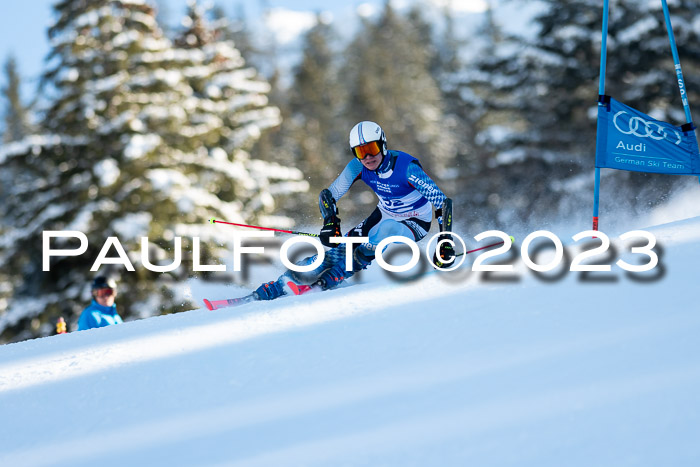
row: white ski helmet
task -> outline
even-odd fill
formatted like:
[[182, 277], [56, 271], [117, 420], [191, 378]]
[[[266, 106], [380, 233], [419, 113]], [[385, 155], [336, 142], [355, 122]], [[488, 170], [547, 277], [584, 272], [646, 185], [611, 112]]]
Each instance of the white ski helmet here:
[[365, 152], [355, 149], [366, 144], [373, 142], [377, 142], [378, 149], [380, 149], [383, 155], [387, 155], [387, 147], [385, 133], [379, 125], [370, 121], [362, 121], [354, 126], [350, 132], [349, 141], [351, 151], [356, 158], [363, 159], [368, 154], [376, 154], [376, 152], [372, 153]]

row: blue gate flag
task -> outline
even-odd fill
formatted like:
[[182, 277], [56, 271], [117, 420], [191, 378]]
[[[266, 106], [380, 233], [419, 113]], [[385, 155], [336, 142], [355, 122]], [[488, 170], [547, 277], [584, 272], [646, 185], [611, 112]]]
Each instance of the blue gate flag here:
[[696, 136], [691, 124], [678, 127], [657, 120], [608, 96], [602, 96], [598, 109], [596, 156], [596, 167], [617, 169], [630, 171], [685, 175], [700, 175], [700, 153]]

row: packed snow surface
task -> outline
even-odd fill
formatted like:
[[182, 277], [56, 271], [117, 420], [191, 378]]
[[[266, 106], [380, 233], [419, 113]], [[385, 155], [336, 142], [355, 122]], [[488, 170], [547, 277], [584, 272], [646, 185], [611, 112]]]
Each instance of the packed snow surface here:
[[[696, 295], [700, 257], [700, 217], [646, 228], [658, 240], [659, 265], [648, 273], [628, 273], [613, 265], [611, 272], [583, 274], [556, 270], [538, 277], [516, 257], [514, 273], [477, 274], [468, 270], [472, 259], [456, 274], [433, 273], [413, 282], [392, 281], [374, 264], [356, 284], [332, 291], [214, 311], [204, 309], [125, 323], [121, 325], [0, 346], [0, 466], [122, 466], [126, 465], [341, 466], [561, 466], [700, 465], [700, 304]], [[248, 292], [240, 287], [192, 283], [190, 292], [196, 300], [236, 297]], [[631, 245], [618, 241], [614, 252], [591, 259], [608, 265], [623, 257], [630, 263], [646, 263], [644, 255], [630, 253]], [[573, 255], [582, 245], [565, 239]]]

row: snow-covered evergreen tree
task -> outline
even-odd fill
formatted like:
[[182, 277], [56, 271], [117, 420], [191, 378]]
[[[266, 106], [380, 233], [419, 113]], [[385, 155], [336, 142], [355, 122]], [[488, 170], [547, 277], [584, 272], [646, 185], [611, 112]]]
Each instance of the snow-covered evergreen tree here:
[[[4, 65], [5, 77], [5, 83], [2, 89], [4, 120], [4, 126], [3, 141], [5, 145], [21, 140], [31, 133], [32, 126], [29, 120], [30, 106], [23, 104], [21, 97], [21, 79], [17, 67], [17, 63], [13, 55], [9, 55]], [[11, 164], [3, 165], [5, 157], [2, 150], [0, 150], [0, 217], [4, 211], [4, 207], [10, 203], [12, 197], [10, 187], [14, 186], [22, 176], [20, 167]], [[6, 270], [0, 270], [0, 315], [7, 307], [9, 298], [13, 289], [12, 275]], [[0, 221], [0, 237], [5, 236], [11, 227]]]
[[[328, 14], [318, 13], [315, 24], [300, 38], [302, 55], [298, 64], [292, 69], [291, 82], [286, 88], [279, 88], [271, 97], [281, 110], [284, 123], [279, 129], [267, 133], [256, 146], [255, 150], [267, 159], [282, 162], [304, 168], [305, 176], [311, 187], [309, 192], [296, 198], [285, 206], [287, 212], [294, 212], [298, 219], [304, 219], [313, 224], [318, 223], [318, 192], [330, 184], [345, 166], [350, 154], [347, 150], [347, 133], [350, 128], [343, 114], [345, 99], [344, 88], [339, 78], [339, 67], [342, 47], [334, 24]], [[343, 209], [343, 214], [348, 221], [352, 209]]]
[[223, 41], [229, 41], [233, 42], [247, 64], [259, 70], [258, 59], [261, 52], [253, 42], [253, 34], [249, 27], [249, 24], [242, 4], [237, 4], [235, 14], [230, 19], [221, 5], [215, 4], [211, 10], [211, 26], [215, 33], [218, 40]]
[[[218, 29], [212, 29], [206, 18], [206, 11], [195, 2], [191, 2], [184, 22], [187, 26], [180, 34], [176, 42], [179, 46], [180, 65], [187, 80], [193, 91], [194, 108], [189, 117], [196, 134], [192, 151], [206, 147], [213, 159], [220, 159], [218, 169], [228, 180], [220, 180], [216, 182], [218, 196], [223, 199], [240, 200], [243, 216], [250, 220], [259, 220], [272, 213], [275, 206], [272, 194], [282, 195], [305, 191], [309, 186], [298, 169], [253, 159], [247, 151], [260, 137], [262, 132], [281, 123], [280, 110], [270, 105], [266, 95], [270, 90], [270, 85], [259, 76], [255, 69], [245, 66], [245, 62], [232, 41], [219, 38], [222, 19], [218, 20]], [[289, 225], [291, 219], [278, 219]]]
[[[466, 105], [462, 99], [460, 82], [463, 78], [467, 60], [465, 51], [474, 47], [475, 38], [461, 39], [457, 34], [459, 27], [452, 9], [446, 5], [442, 10], [442, 19], [438, 33], [435, 38], [425, 37], [434, 43], [435, 50], [430, 67], [431, 73], [440, 88], [443, 103], [442, 128], [443, 134], [450, 135], [443, 141], [454, 160], [444, 172], [441, 188], [447, 192], [455, 203], [456, 216], [455, 220], [458, 224], [467, 223], [464, 227], [467, 232], [479, 226], [474, 225], [472, 209], [473, 199], [479, 195], [473, 184], [465, 184], [465, 174], [472, 174], [478, 171], [479, 154], [474, 148], [475, 128], [473, 115], [478, 110], [471, 105]], [[420, 22], [420, 16], [414, 13], [408, 17], [417, 16]], [[429, 31], [431, 36], [436, 32]]]
[[[547, 1], [542, 2], [542, 12], [535, 19], [539, 32], [532, 38], [514, 38], [498, 33], [499, 42], [492, 45], [490, 54], [483, 54], [464, 84], [463, 95], [478, 101], [483, 112], [478, 121], [480, 147], [489, 157], [488, 179], [494, 208], [514, 207], [518, 218], [523, 220], [534, 216], [544, 220], [586, 205], [592, 189], [592, 172], [595, 149], [595, 125], [601, 38], [602, 4], [595, 0]], [[620, 0], [611, 4], [606, 93], [663, 120], [681, 123], [682, 109], [660, 2], [643, 2]], [[687, 70], [696, 70], [699, 51], [697, 22], [700, 7], [693, 2], [679, 1], [670, 4], [682, 63]], [[666, 191], [673, 179], [622, 172], [617, 178], [658, 179]], [[691, 102], [696, 101], [700, 87], [696, 72], [687, 83]], [[520, 2], [510, 2], [512, 8]]]
[[[189, 306], [181, 295], [182, 281], [192, 269], [188, 261], [172, 273], [153, 273], [142, 266], [139, 254], [140, 237], [147, 236], [150, 262], [171, 264], [175, 237], [182, 236], [186, 260], [190, 237], [214, 234], [205, 223], [210, 216], [244, 222], [263, 218], [274, 209], [274, 196], [306, 188], [299, 171], [255, 160], [245, 152], [265, 129], [280, 122], [277, 110], [268, 106], [265, 94], [270, 87], [245, 65], [232, 43], [201, 43], [201, 48], [174, 47], [157, 26], [153, 7], [141, 0], [105, 0], [88, 2], [60, 1], [55, 6], [57, 21], [48, 31], [53, 45], [44, 85], [51, 99], [44, 123], [46, 134], [4, 150], [4, 164], [21, 166], [22, 179], [11, 191], [12, 202], [3, 213], [4, 222], [12, 227], [3, 237], [0, 260], [3, 270], [12, 271], [13, 296], [0, 322], [3, 339], [29, 337], [18, 332], [33, 318], [40, 323], [29, 335], [47, 335], [59, 314], [74, 323], [88, 299], [87, 283], [94, 274], [89, 269], [106, 239], [115, 235], [128, 252], [136, 271], [127, 273], [122, 266], [107, 267], [120, 275], [119, 310], [125, 318], [183, 310]], [[48, 273], [41, 270], [41, 236], [43, 230], [80, 230], [88, 235], [89, 250], [80, 257], [55, 258]], [[213, 246], [209, 253], [220, 258]]]
[[7, 143], [20, 140], [31, 133], [31, 125], [29, 117], [29, 106], [23, 103], [21, 97], [21, 79], [17, 67], [16, 59], [12, 55], [7, 58], [4, 66], [5, 78], [5, 84], [2, 89], [2, 95], [5, 101], [4, 108], [4, 125], [3, 142]]
[[300, 62], [294, 71], [293, 82], [289, 89], [287, 105], [288, 117], [280, 139], [286, 148], [287, 155], [304, 167], [308, 167], [306, 174], [312, 187], [305, 202], [312, 212], [316, 213], [317, 197], [320, 190], [328, 186], [344, 167], [349, 157], [349, 152], [344, 151], [347, 146], [347, 130], [345, 122], [341, 115], [345, 94], [338, 78], [338, 39], [332, 23], [324, 15], [319, 14], [315, 25], [305, 35], [303, 41], [303, 55]]
[[375, 21], [363, 19], [362, 23], [345, 52], [345, 66], [340, 75], [350, 97], [346, 105], [346, 113], [352, 121], [372, 120], [382, 125], [387, 133], [390, 147], [404, 150], [417, 156], [435, 178], [440, 179], [451, 164], [453, 155], [448, 133], [442, 127], [443, 104], [440, 89], [430, 72], [432, 44], [427, 42], [419, 12], [413, 11], [413, 17], [410, 21], [392, 7], [391, 2], [386, 2], [379, 18]]

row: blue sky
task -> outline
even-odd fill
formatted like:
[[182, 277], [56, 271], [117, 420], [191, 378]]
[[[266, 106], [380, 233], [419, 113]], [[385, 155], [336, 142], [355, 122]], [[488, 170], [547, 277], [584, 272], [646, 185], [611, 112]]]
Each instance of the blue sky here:
[[25, 81], [35, 77], [40, 72], [43, 58], [48, 51], [48, 42], [46, 36], [46, 29], [51, 19], [51, 2], [47, 0], [23, 0], [25, 1], [12, 2], [10, 6], [6, 3], [0, 18], [0, 58], [3, 64], [9, 53], [14, 55], [18, 61], [21, 73]]

